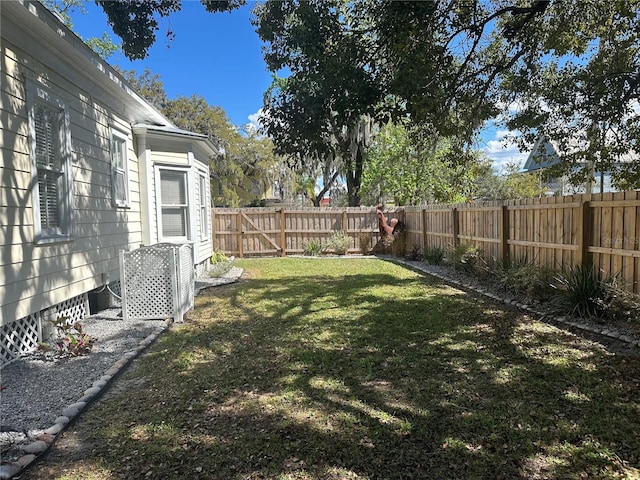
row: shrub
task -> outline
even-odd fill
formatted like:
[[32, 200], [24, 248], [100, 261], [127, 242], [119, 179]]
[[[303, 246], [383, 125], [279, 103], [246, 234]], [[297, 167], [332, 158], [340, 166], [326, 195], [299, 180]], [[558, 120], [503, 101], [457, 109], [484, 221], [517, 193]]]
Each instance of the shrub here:
[[320, 241], [316, 240], [311, 240], [303, 245], [303, 251], [304, 255], [313, 256], [318, 256], [324, 253], [325, 249]]
[[77, 322], [73, 324], [68, 322], [68, 317], [63, 317], [50, 321], [55, 327], [48, 342], [40, 342], [37, 349], [43, 352], [52, 352], [57, 355], [75, 357], [89, 354], [96, 339], [83, 331], [81, 324]]
[[449, 248], [446, 254], [447, 261], [453, 265], [454, 269], [475, 275], [483, 275], [487, 273], [488, 269], [486, 263], [482, 257], [480, 249], [470, 245], [460, 244]]
[[640, 322], [640, 295], [635, 294], [625, 288], [625, 283], [616, 275], [603, 284], [604, 293], [604, 297], [596, 300], [596, 302], [605, 317], [612, 319], [626, 319]]
[[429, 247], [424, 249], [424, 260], [431, 265], [440, 265], [443, 263], [445, 256], [445, 250], [439, 247]]
[[407, 255], [407, 259], [415, 261], [418, 261], [423, 259], [422, 250], [420, 246], [416, 244], [413, 244], [413, 246], [411, 250]]
[[338, 255], [344, 255], [347, 253], [348, 249], [352, 242], [352, 239], [342, 231], [334, 231], [329, 240], [327, 247], [332, 250]]
[[504, 289], [511, 292], [516, 295], [523, 296], [527, 298], [541, 300], [547, 297], [553, 293], [553, 289], [552, 284], [555, 272], [551, 269], [547, 267], [538, 266], [533, 262], [528, 261], [526, 257], [498, 262], [494, 270], [496, 282]]
[[370, 233], [363, 233], [359, 235], [358, 239], [360, 252], [362, 255], [366, 255], [369, 253], [370, 249], [370, 244], [372, 236]]
[[557, 293], [550, 303], [553, 310], [561, 310], [572, 315], [577, 315], [583, 317], [602, 317], [603, 310], [602, 303], [606, 301], [606, 289], [601, 270], [596, 269], [590, 265], [580, 265], [566, 268], [565, 268], [555, 277]]

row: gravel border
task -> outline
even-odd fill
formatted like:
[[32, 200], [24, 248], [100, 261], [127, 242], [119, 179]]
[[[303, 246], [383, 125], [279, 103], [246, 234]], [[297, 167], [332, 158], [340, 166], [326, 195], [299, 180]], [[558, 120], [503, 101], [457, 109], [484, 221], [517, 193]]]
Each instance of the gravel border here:
[[[8, 364], [0, 370], [0, 480], [10, 479], [18, 475], [46, 453], [61, 433], [95, 400], [104, 393], [118, 375], [135, 358], [150, 345], [173, 323], [172, 319], [146, 320], [123, 320], [120, 306], [115, 306], [92, 315], [82, 321], [83, 331], [96, 339], [91, 354], [72, 358], [59, 358], [36, 353], [23, 356]], [[241, 268], [234, 267], [221, 278], [197, 278], [195, 284], [196, 296], [205, 289], [238, 281], [243, 272]]]
[[509, 305], [539, 316], [540, 320], [550, 323], [562, 324], [586, 332], [598, 334], [608, 338], [624, 342], [630, 346], [640, 348], [640, 324], [636, 325], [629, 323], [616, 325], [602, 324], [590, 319], [565, 316], [553, 316], [544, 311], [544, 305], [539, 303], [530, 304], [509, 294], [491, 287], [475, 277], [459, 272], [448, 266], [431, 265], [422, 261], [413, 261], [392, 257], [384, 256], [385, 260], [394, 262], [433, 276], [455, 286], [486, 296], [504, 304]]

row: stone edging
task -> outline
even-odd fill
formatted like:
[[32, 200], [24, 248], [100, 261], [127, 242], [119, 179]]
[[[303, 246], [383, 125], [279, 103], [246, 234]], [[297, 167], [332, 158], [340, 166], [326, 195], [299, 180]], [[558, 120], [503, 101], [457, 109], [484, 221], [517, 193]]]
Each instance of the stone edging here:
[[164, 323], [140, 342], [136, 348], [123, 354], [121, 358], [105, 371], [101, 377], [92, 384], [77, 401], [64, 408], [60, 416], [56, 418], [53, 425], [37, 436], [35, 441], [26, 445], [23, 449], [25, 454], [16, 461], [0, 465], [0, 480], [7, 480], [17, 476], [44, 456], [55, 443], [60, 436], [87, 407], [101, 396], [130, 362], [138, 356], [148, 347], [174, 322], [168, 318]]
[[[420, 268], [420, 266], [400, 259], [396, 259], [386, 258], [398, 264], [420, 271], [422, 273], [435, 277], [448, 283], [466, 289], [493, 299], [504, 304], [513, 306], [538, 315], [542, 317], [547, 317], [548, 313], [538, 310], [530, 305], [521, 303], [509, 297], [504, 297], [473, 285], [469, 283], [458, 280], [439, 273]], [[622, 334], [615, 330], [608, 328], [604, 328], [600, 329], [584, 323], [570, 319], [564, 316], [550, 317], [553, 321], [576, 328], [581, 330], [598, 334], [625, 342], [640, 349], [640, 339], [636, 339], [629, 335]]]
[[[148, 347], [173, 323], [173, 319], [166, 319], [162, 325], [140, 342], [136, 348], [123, 354], [121, 358], [105, 371], [101, 377], [92, 384], [77, 401], [64, 408], [60, 416], [54, 420], [54, 425], [44, 430], [33, 442], [26, 445], [23, 449], [25, 454], [14, 462], [0, 464], [0, 480], [8, 480], [20, 474], [47, 454], [60, 436], [87, 407], [101, 396], [125, 368]], [[221, 278], [201, 280], [203, 284], [195, 289], [194, 296], [198, 295], [204, 289], [236, 282], [243, 273], [242, 269], [235, 267]]]

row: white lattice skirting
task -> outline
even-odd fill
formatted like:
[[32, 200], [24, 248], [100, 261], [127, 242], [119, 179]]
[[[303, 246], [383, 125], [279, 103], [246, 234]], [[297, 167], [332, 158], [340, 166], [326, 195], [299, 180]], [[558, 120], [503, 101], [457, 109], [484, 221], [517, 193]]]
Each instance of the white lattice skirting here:
[[58, 319], [66, 317], [68, 323], [72, 324], [83, 319], [89, 314], [88, 295], [85, 293], [67, 300], [47, 310], [32, 314], [0, 327], [0, 365], [4, 366], [21, 355], [35, 350], [43, 334], [43, 323], [50, 319]]
[[13, 360], [22, 354], [32, 351], [37, 347], [39, 339], [40, 323], [40, 314], [36, 313], [2, 326], [0, 330], [0, 360], [3, 365]]
[[123, 319], [127, 320], [132, 319], [159, 319], [172, 317], [175, 321], [182, 321], [183, 315], [194, 305], [194, 278], [193, 247], [188, 244], [179, 245], [166, 243], [161, 243], [150, 246], [144, 247], [128, 252], [120, 252], [120, 263]]

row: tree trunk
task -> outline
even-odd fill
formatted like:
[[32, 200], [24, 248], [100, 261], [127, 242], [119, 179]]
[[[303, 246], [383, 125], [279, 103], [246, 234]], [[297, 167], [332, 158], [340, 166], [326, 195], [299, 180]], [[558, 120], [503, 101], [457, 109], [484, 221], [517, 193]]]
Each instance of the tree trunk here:
[[356, 207], [360, 206], [360, 194], [364, 164], [364, 160], [363, 145], [358, 144], [355, 149], [354, 154], [347, 163], [346, 174], [348, 198], [350, 207]]

